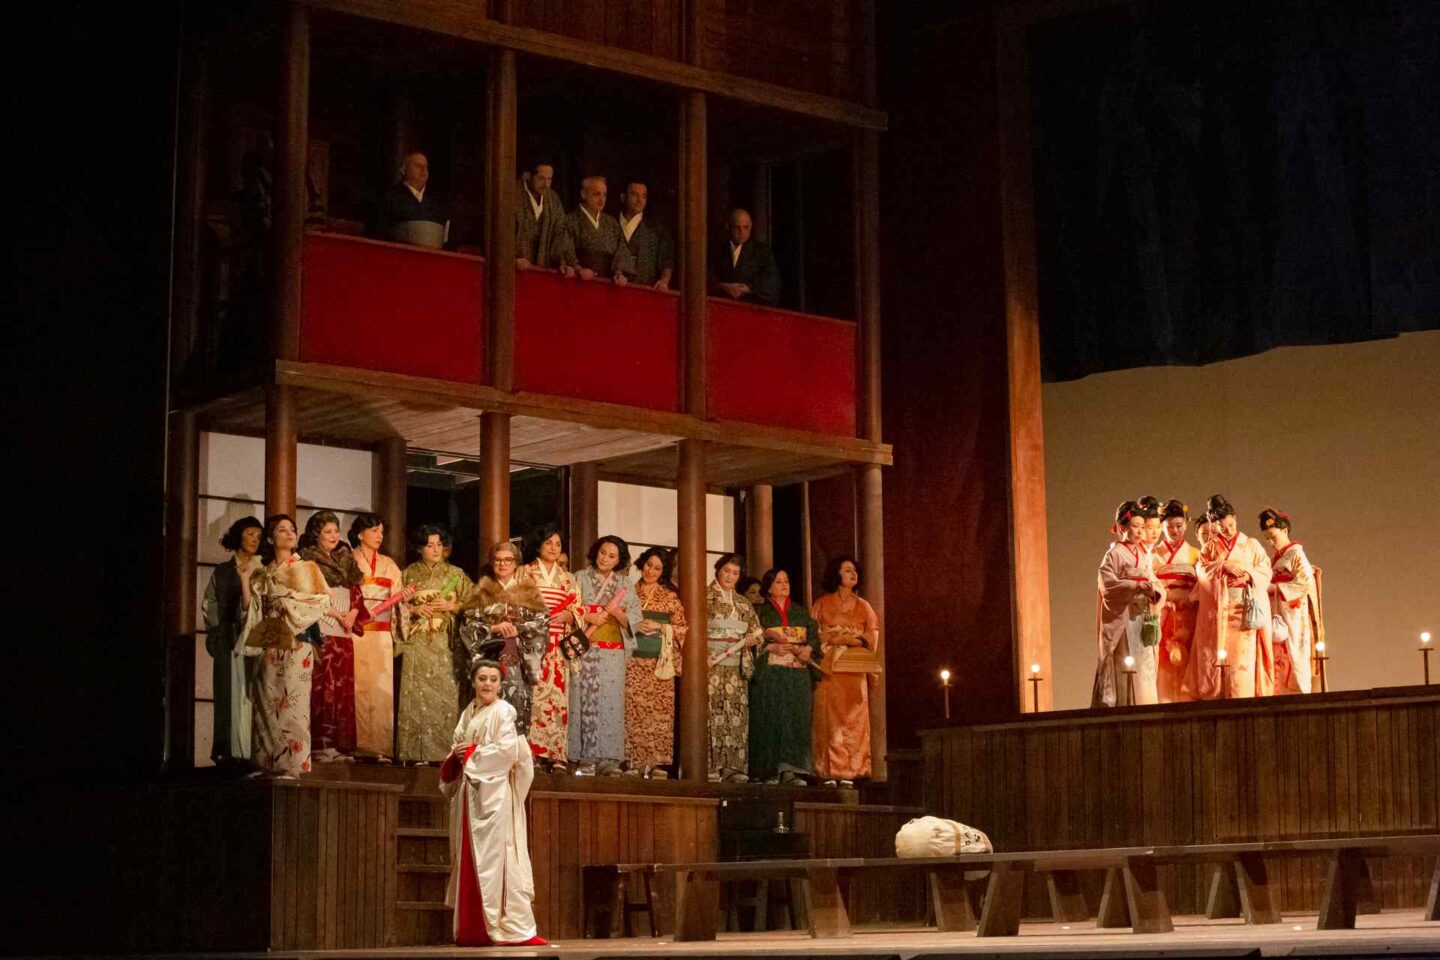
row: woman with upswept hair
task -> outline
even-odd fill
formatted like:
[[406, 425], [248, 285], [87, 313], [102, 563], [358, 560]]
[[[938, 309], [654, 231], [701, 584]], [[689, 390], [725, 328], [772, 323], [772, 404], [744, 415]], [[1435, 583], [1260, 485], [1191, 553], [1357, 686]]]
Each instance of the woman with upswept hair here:
[[636, 561], [640, 577], [635, 588], [642, 616], [635, 635], [636, 646], [626, 668], [625, 705], [626, 755], [631, 771], [647, 777], [664, 778], [674, 761], [674, 728], [675, 680], [681, 669], [681, 655], [688, 633], [688, 623], [678, 592], [670, 577], [671, 551], [658, 547], [649, 547]]
[[[1240, 698], [1271, 695], [1275, 676], [1269, 633], [1269, 593], [1271, 571], [1269, 555], [1259, 543], [1238, 530], [1235, 507], [1219, 493], [1209, 498], [1206, 509], [1214, 524], [1214, 532], [1201, 554], [1197, 623], [1186, 687], [1199, 699]], [[1221, 670], [1219, 651], [1224, 650], [1227, 670]]]
[[311, 723], [314, 762], [323, 762], [350, 759], [356, 747], [354, 637], [352, 631], [359, 613], [361, 576], [348, 544], [342, 539], [338, 517], [331, 511], [323, 510], [312, 514], [300, 539], [300, 557], [317, 565], [325, 579], [330, 600], [329, 608], [318, 625], [325, 644], [317, 653], [312, 680]]
[[405, 606], [404, 629], [396, 641], [396, 649], [402, 659], [400, 699], [397, 721], [397, 755], [402, 762], [439, 762], [448, 752], [447, 732], [458, 709], [459, 686], [454, 667], [458, 614], [474, 586], [464, 571], [444, 560], [445, 550], [453, 544], [448, 530], [437, 524], [426, 524], [416, 531], [415, 541], [420, 557], [403, 571], [403, 583], [416, 592]]

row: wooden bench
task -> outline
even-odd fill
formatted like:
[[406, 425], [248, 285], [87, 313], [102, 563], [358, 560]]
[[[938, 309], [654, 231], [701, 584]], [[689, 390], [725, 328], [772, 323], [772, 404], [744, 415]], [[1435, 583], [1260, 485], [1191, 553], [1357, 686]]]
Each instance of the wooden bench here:
[[[1280, 923], [1268, 876], [1268, 859], [1328, 854], [1330, 861], [1318, 929], [1352, 928], [1367, 899], [1373, 900], [1364, 858], [1440, 853], [1440, 834], [1158, 847], [1142, 847], [977, 854], [930, 858], [846, 858], [653, 865], [653, 873], [675, 876], [675, 940], [715, 940], [719, 882], [727, 879], [795, 879], [801, 881], [811, 937], [849, 937], [852, 932], [839, 884], [840, 874], [866, 870], [926, 869], [938, 928], [944, 932], [976, 931], [978, 936], [1012, 936], [1018, 934], [1026, 877], [1045, 874], [1056, 920], [1067, 923], [1089, 918], [1080, 888], [1079, 873], [1103, 869], [1106, 875], [1096, 924], [1101, 927], [1128, 927], [1138, 934], [1172, 932], [1174, 923], [1156, 874], [1158, 865], [1205, 862], [1218, 865], [1210, 910], [1217, 915], [1243, 916], [1248, 923]], [[1440, 920], [1440, 860], [1438, 856], [1424, 919]], [[982, 899], [964, 879], [966, 872], [989, 870]]]

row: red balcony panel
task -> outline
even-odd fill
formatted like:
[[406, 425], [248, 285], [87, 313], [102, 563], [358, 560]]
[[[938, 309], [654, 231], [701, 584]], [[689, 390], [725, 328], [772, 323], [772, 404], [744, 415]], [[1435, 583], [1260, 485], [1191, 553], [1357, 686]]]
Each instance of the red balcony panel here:
[[546, 271], [528, 270], [517, 274], [515, 347], [516, 355], [515, 383], [518, 390], [667, 411], [677, 410], [677, 295], [644, 289], [616, 287], [613, 283], [570, 279]]
[[485, 300], [485, 263], [480, 258], [352, 237], [307, 232], [303, 265], [303, 311], [300, 335], [300, 360], [475, 384], [484, 382]]
[[708, 301], [707, 357], [709, 414], [712, 418], [797, 429], [853, 437], [856, 429], [856, 332], [854, 323], [713, 298]]

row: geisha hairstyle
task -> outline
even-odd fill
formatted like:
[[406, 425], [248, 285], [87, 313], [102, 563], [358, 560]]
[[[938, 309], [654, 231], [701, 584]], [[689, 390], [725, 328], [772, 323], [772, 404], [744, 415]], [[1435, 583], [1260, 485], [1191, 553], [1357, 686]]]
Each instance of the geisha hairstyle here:
[[1217, 494], [1210, 496], [1207, 502], [1208, 511], [1215, 522], [1229, 516], [1236, 516], [1236, 511], [1232, 504], [1222, 495]]
[[854, 590], [858, 592], [862, 579], [862, 572], [860, 564], [854, 557], [847, 555], [841, 555], [831, 560], [827, 565], [822, 575], [821, 582], [821, 590], [827, 594], [837, 592], [841, 584], [840, 572], [843, 565], [848, 562], [853, 566], [856, 572], [857, 582]]
[[254, 528], [264, 531], [265, 527], [255, 516], [246, 516], [234, 521], [224, 535], [220, 538], [219, 543], [223, 549], [234, 552], [240, 549], [244, 532], [248, 529]]
[[1142, 516], [1148, 518], [1159, 517], [1161, 512], [1162, 502], [1157, 498], [1153, 496], [1143, 496], [1137, 500], [1137, 505]]
[[552, 524], [543, 524], [531, 530], [525, 537], [523, 543], [523, 561], [528, 564], [538, 559], [541, 545], [553, 536], [560, 535], [563, 551], [564, 535], [560, 528]]
[[362, 512], [355, 517], [349, 529], [348, 538], [352, 547], [357, 549], [360, 545], [360, 534], [365, 531], [384, 524], [384, 519], [378, 514], [371, 512]]
[[1130, 519], [1139, 514], [1139, 506], [1136, 501], [1130, 500], [1126, 500], [1116, 509], [1114, 526], [1118, 528], [1128, 526]]
[[1184, 502], [1173, 498], [1165, 502], [1161, 510], [1161, 518], [1168, 521], [1169, 519], [1178, 518], [1188, 519], [1188, 507]]
[[679, 592], [672, 581], [673, 555], [670, 550], [657, 546], [653, 546], [646, 549], [638, 558], [635, 563], [637, 572], [642, 571], [652, 557], [658, 557], [662, 565], [659, 583], [670, 590]]
[[613, 544], [616, 548], [618, 553], [618, 559], [614, 570], [625, 570], [630, 566], [631, 560], [628, 544], [620, 537], [613, 535], [605, 535], [596, 540], [591, 546], [587, 553], [587, 559], [591, 567], [596, 567], [598, 555], [603, 545], [607, 543]]
[[1291, 528], [1291, 521], [1289, 515], [1272, 507], [1266, 507], [1259, 515], [1259, 525], [1261, 532], [1274, 527], [1288, 532]]

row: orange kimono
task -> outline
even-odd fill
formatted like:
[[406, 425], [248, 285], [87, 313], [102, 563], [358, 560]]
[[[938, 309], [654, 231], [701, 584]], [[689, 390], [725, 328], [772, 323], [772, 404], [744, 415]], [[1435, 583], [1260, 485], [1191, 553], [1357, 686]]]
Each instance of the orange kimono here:
[[1157, 671], [1158, 701], [1164, 703], [1191, 700], [1195, 697], [1184, 686], [1195, 628], [1198, 609], [1198, 568], [1201, 554], [1198, 548], [1183, 539], [1177, 544], [1163, 539], [1151, 554], [1156, 575], [1166, 590], [1160, 612], [1161, 638]]
[[[1223, 570], [1228, 559], [1251, 577], [1251, 593], [1265, 623], [1270, 620], [1268, 595], [1271, 577], [1270, 559], [1258, 542], [1238, 531], [1233, 541], [1215, 535], [1201, 553], [1199, 599], [1196, 630], [1186, 682], [1187, 689], [1198, 699], [1243, 698], [1273, 694], [1274, 668], [1268, 628], [1244, 629], [1244, 584], [1235, 581]], [[1218, 652], [1221, 648], [1227, 652], [1227, 689], [1222, 689]]]
[[878, 653], [878, 619], [874, 610], [863, 598], [853, 594], [846, 600], [837, 592], [820, 598], [812, 607], [812, 615], [819, 625], [822, 648], [821, 670], [824, 676], [815, 688], [813, 704], [812, 762], [815, 774], [822, 779], [850, 780], [871, 775], [871, 738], [869, 708], [869, 688], [872, 676], [880, 672]]

